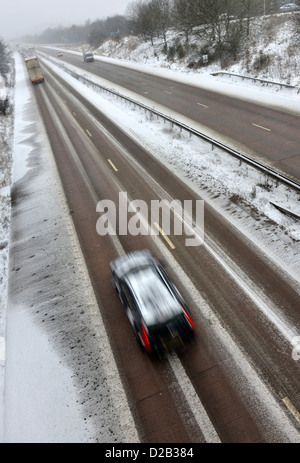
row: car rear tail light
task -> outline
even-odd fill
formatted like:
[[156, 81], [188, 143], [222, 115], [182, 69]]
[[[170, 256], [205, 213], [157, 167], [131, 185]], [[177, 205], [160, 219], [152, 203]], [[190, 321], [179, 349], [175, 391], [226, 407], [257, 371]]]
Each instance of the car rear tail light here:
[[194, 331], [196, 331], [196, 325], [193, 319], [190, 314], [186, 313], [188, 312], [183, 308], [183, 311], [189, 323]]
[[152, 349], [151, 348], [150, 341], [145, 327], [142, 324], [142, 340], [144, 347], [147, 352], [151, 352]]

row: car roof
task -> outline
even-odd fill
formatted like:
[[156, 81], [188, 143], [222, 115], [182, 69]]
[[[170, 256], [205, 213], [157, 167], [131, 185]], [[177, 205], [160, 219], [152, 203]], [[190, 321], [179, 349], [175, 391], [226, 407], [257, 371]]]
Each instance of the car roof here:
[[111, 268], [116, 274], [120, 279], [127, 273], [133, 269], [136, 269], [150, 264], [152, 265], [157, 263], [157, 262], [153, 255], [147, 250], [143, 250], [139, 251], [135, 251], [119, 257], [110, 264]]
[[182, 309], [181, 305], [175, 296], [167, 286], [158, 269], [158, 262], [150, 252], [145, 250], [131, 253], [116, 259], [111, 265], [115, 270], [118, 277], [126, 281], [132, 292], [136, 300], [143, 319], [148, 326], [166, 322], [181, 313]]
[[138, 270], [131, 272], [127, 275], [126, 280], [136, 298], [142, 316], [147, 325], [153, 325], [166, 322], [182, 312], [182, 308], [179, 302], [171, 292], [158, 272], [157, 268], [149, 265]]

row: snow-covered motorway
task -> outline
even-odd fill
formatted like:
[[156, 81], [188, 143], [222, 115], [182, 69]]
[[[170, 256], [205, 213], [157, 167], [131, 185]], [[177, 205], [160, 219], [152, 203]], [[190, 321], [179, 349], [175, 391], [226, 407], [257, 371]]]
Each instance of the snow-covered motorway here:
[[[154, 199], [176, 199], [180, 201], [202, 199], [198, 192], [177, 177], [145, 149], [103, 114], [99, 97], [96, 93], [92, 103], [76, 92], [70, 83], [66, 84], [52, 67], [45, 67], [46, 83], [33, 89], [41, 113], [64, 190], [67, 204], [78, 237], [102, 318], [105, 326], [113, 353], [140, 441], [149, 442], [299, 442], [299, 419], [300, 401], [298, 390], [300, 372], [299, 363], [292, 357], [293, 341], [299, 328], [299, 284], [266, 254], [245, 236], [209, 203], [205, 202], [205, 241], [195, 248], [186, 246], [185, 237], [171, 233], [167, 242], [162, 235], [139, 235], [99, 236], [96, 230], [98, 201], [108, 199], [118, 204], [120, 192], [126, 192], [128, 201], [142, 200], [149, 204]], [[111, 284], [108, 263], [119, 254], [141, 248], [148, 248], [162, 260], [188, 302], [197, 322], [198, 330], [195, 343], [180, 355], [171, 355], [162, 361], [153, 361], [139, 349], [124, 312]], [[10, 290], [12, 299], [20, 303], [24, 296], [24, 289], [32, 277], [20, 261], [25, 253], [34, 257], [36, 243], [27, 241], [22, 249], [22, 239], [18, 246], [12, 246], [14, 275], [11, 279]], [[14, 193], [14, 213], [16, 230], [22, 205], [28, 194], [26, 185], [16, 185]], [[64, 301], [52, 295], [55, 308], [60, 310], [60, 320], [52, 324], [52, 330], [64, 331]], [[49, 290], [49, 275], [40, 276], [44, 294]], [[88, 379], [78, 374], [75, 380], [79, 390]], [[79, 344], [90, 344], [86, 332]], [[74, 369], [75, 359], [68, 357], [69, 367]], [[75, 270], [64, 268], [66, 274]], [[99, 416], [95, 422], [100, 427]], [[81, 304], [81, 316], [85, 315]], [[17, 231], [14, 240], [19, 240]], [[95, 398], [100, 392], [95, 389]], [[52, 261], [51, 268], [56, 271]]]

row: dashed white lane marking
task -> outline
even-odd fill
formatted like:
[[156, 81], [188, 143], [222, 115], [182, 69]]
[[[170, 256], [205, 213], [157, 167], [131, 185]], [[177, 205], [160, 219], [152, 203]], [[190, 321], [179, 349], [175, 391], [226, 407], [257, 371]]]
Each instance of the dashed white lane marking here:
[[207, 109], [210, 107], [206, 105], [201, 103], [198, 103], [196, 104]]
[[271, 129], [267, 128], [263, 126], [257, 125], [259, 124], [252, 123], [252, 125], [263, 130], [271, 132]]
[[298, 423], [300, 423], [300, 414], [298, 410], [296, 408], [292, 403], [288, 397], [282, 398], [283, 402], [292, 414]]
[[175, 246], [165, 233], [159, 225], [158, 223], [154, 222], [155, 227], [158, 229], [160, 233], [163, 237], [170, 247], [171, 249], [175, 249]]
[[111, 166], [114, 170], [116, 173], [118, 170], [116, 166], [115, 166], [113, 162], [109, 159], [108, 160], [108, 161]]

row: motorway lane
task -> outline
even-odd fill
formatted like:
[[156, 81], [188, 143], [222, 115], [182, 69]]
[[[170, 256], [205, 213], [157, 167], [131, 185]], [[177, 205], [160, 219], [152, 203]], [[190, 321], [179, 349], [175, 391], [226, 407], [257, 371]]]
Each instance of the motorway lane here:
[[[65, 52], [62, 60], [93, 73], [150, 100], [198, 123], [216, 134], [216, 138], [225, 137], [225, 142], [239, 149], [244, 149], [246, 154], [251, 156], [299, 182], [300, 178], [300, 145], [299, 116], [241, 100], [224, 95], [191, 86], [153, 75], [104, 62], [84, 63], [81, 57], [76, 55]], [[42, 49], [46, 53], [55, 57], [55, 51], [48, 49]]]
[[[182, 356], [185, 368], [189, 373], [190, 378], [193, 378], [193, 383], [196, 390], [204, 399], [207, 407], [220, 436], [223, 442], [238, 441], [262, 441], [270, 439], [269, 430], [263, 436], [255, 423], [255, 419], [250, 415], [256, 411], [247, 409], [240, 396], [240, 392], [236, 391], [237, 384], [224, 373], [230, 357], [223, 350], [221, 356], [213, 342], [209, 334], [215, 337], [215, 333], [210, 332], [210, 322], [200, 317], [201, 334], [197, 339], [195, 347]], [[92, 273], [100, 271], [101, 277], [96, 280], [92, 278], [95, 288], [99, 288], [101, 305], [105, 304], [111, 306], [113, 298], [111, 288], [107, 283], [109, 279], [108, 270], [108, 261], [112, 258], [109, 249], [105, 247], [105, 256], [108, 252], [110, 256], [104, 257], [102, 253], [94, 252], [101, 247], [95, 233], [95, 224], [97, 217], [89, 204], [85, 190], [88, 186], [86, 182], [74, 182], [77, 167], [70, 178], [70, 163], [64, 159], [61, 166], [62, 174], [67, 175], [70, 190], [69, 197], [70, 207], [74, 212], [73, 216], [76, 223], [79, 219], [79, 233], [82, 243], [86, 250], [86, 255], [89, 254], [89, 264]], [[192, 274], [200, 287], [205, 293], [205, 297], [211, 302], [214, 297], [214, 308], [219, 310], [218, 306], [223, 306], [226, 310], [231, 308], [228, 317], [237, 316], [232, 309], [231, 304], [240, 312], [242, 306], [237, 299], [232, 303], [235, 291], [238, 295], [241, 288], [235, 288], [229, 277], [221, 283], [212, 285], [211, 280], [215, 282], [216, 275], [220, 275], [220, 269], [216, 268], [216, 262], [208, 254], [204, 259], [205, 252], [201, 247], [199, 256], [195, 259], [195, 255], [188, 253], [184, 256], [185, 252], [177, 254], [177, 256], [184, 268]], [[84, 169], [87, 173], [87, 177], [97, 188], [97, 196], [105, 198], [109, 195], [116, 198], [109, 181], [105, 180], [114, 173], [107, 173], [107, 163], [101, 162], [101, 173], [95, 163], [96, 155], [89, 154], [89, 150], [85, 147], [75, 123], [71, 123], [72, 143], [78, 146], [77, 152], [85, 154], [83, 158], [85, 165]], [[113, 164], [119, 166], [124, 179], [128, 179], [129, 183], [121, 183], [127, 191], [132, 191], [132, 181], [136, 192], [141, 192], [149, 200], [153, 199], [154, 192], [145, 184], [145, 176], [138, 187], [138, 178], [143, 173], [134, 173], [134, 168], [124, 161], [124, 156], [117, 153], [115, 148], [105, 146], [102, 136], [93, 142], [100, 147], [100, 151], [107, 156], [108, 151], [111, 158], [117, 155]], [[136, 394], [141, 394], [141, 389], [136, 387], [136, 377], [139, 376], [139, 380], [143, 379], [143, 388], [151, 382], [158, 386], [162, 384], [170, 384], [161, 378], [157, 381], [151, 375], [151, 381], [137, 371], [149, 371], [139, 365], [138, 370], [134, 361], [134, 373], [130, 372], [133, 362], [126, 363], [127, 348], [124, 353], [124, 340], [130, 339], [127, 325], [123, 314], [122, 329], [118, 330], [117, 340], [119, 344], [118, 355], [124, 356], [121, 367], [127, 369], [127, 379], [131, 386], [130, 391], [136, 389]], [[153, 410], [154, 403], [149, 409], [149, 399], [137, 400], [136, 406], [139, 410], [139, 419], [142, 419], [143, 429], [146, 429], [147, 439], [157, 439], [162, 435], [161, 424], [149, 424], [148, 420], [150, 415], [145, 413], [145, 409]], [[140, 237], [137, 239], [131, 236], [122, 238], [122, 245], [126, 251], [139, 247], [150, 247], [154, 245], [148, 240]], [[182, 439], [182, 425], [179, 424], [178, 417], [172, 416], [169, 420], [174, 423], [163, 428], [167, 432], [166, 439], [172, 439], [180, 429]], [[265, 336], [261, 333], [255, 337], [255, 331], [259, 330], [259, 323], [252, 329], [252, 340], [249, 351], [253, 350], [253, 344], [262, 341]], [[184, 438], [188, 435], [190, 439], [201, 439], [194, 421]], [[254, 323], [255, 317], [260, 322], [258, 314], [243, 323], [244, 332]], [[174, 237], [177, 246], [174, 255], [181, 249], [187, 250], [182, 244], [177, 242], [180, 238]], [[115, 324], [120, 324], [120, 312], [117, 308], [114, 320]], [[241, 300], [244, 304], [243, 313], [247, 309], [256, 310], [255, 306], [246, 307], [244, 295]], [[257, 353], [255, 360], [261, 361], [267, 351]], [[130, 358], [136, 351], [136, 346], [133, 342], [130, 349]], [[278, 384], [274, 383], [274, 373], [269, 374], [278, 393]], [[152, 401], [153, 397], [162, 392], [159, 388], [150, 396]], [[204, 273], [199, 270], [199, 262], [203, 262]], [[276, 364], [277, 358], [273, 352], [272, 366]], [[274, 349], [274, 343], [267, 348], [268, 353]], [[113, 317], [110, 311], [104, 315], [108, 318]], [[114, 329], [111, 338], [116, 342]], [[90, 126], [89, 132], [94, 134], [95, 130]], [[288, 356], [289, 352], [286, 352], [282, 364]], [[191, 300], [194, 313], [197, 308], [193, 306], [193, 301]], [[207, 277], [208, 281], [203, 280], [203, 276]], [[236, 335], [240, 336], [241, 332], [237, 331]], [[266, 340], [269, 335], [266, 330]], [[57, 146], [58, 152], [62, 149]], [[228, 287], [234, 290], [229, 292]], [[240, 319], [236, 322], [241, 325]], [[65, 145], [67, 137], [64, 137]], [[94, 246], [90, 245], [94, 240]], [[78, 114], [77, 108], [74, 113]], [[166, 179], [165, 173], [162, 178]], [[87, 240], [87, 229], [89, 230]], [[124, 165], [120, 166], [123, 160]], [[191, 262], [194, 264], [191, 269]], [[189, 295], [185, 296], [190, 299]], [[148, 358], [146, 361], [148, 366]]]

